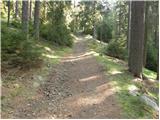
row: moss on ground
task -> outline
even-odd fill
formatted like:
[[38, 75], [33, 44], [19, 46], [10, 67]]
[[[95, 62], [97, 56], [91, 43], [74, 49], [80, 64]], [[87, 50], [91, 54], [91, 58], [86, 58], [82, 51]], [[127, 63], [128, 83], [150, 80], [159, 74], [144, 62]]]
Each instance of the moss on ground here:
[[157, 74], [157, 73], [148, 69], [144, 68], [143, 71], [143, 73], [147, 78], [156, 80]]

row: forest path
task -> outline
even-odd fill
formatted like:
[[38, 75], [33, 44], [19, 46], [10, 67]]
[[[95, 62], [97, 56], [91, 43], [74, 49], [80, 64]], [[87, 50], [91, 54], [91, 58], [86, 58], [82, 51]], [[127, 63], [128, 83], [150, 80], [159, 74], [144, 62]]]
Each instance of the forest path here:
[[16, 117], [25, 118], [83, 118], [112, 118], [121, 118], [121, 110], [119, 105], [117, 104], [116, 99], [114, 94], [115, 92], [114, 86], [107, 80], [107, 76], [105, 76], [104, 70], [103, 66], [98, 63], [95, 57], [91, 51], [87, 47], [87, 38], [83, 37], [77, 37], [77, 38], [73, 47], [73, 53], [63, 58], [60, 64], [53, 68], [53, 71], [49, 75], [48, 80], [44, 84], [40, 86], [39, 92], [39, 98], [35, 100], [30, 101], [28, 107], [17, 109], [20, 111]]

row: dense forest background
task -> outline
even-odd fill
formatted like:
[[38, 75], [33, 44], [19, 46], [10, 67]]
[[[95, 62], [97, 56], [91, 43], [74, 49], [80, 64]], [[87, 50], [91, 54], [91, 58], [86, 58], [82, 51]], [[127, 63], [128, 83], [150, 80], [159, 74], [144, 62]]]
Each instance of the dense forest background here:
[[[108, 1], [82, 1], [78, 3], [69, 1], [35, 1], [37, 2], [31, 1], [30, 2], [24, 1], [3, 1], [1, 14], [2, 20], [2, 62], [8, 60], [11, 62], [16, 62], [16, 64], [27, 61], [33, 61], [39, 58], [40, 54], [37, 48], [34, 43], [40, 39], [46, 40], [50, 42], [54, 45], [63, 46], [72, 46], [72, 39], [70, 35], [71, 32], [75, 33], [80, 31], [86, 34], [92, 35], [99, 40], [109, 44], [105, 47], [103, 51], [105, 54], [125, 60], [127, 60], [129, 55], [130, 37], [129, 35], [131, 30], [129, 26], [131, 22], [131, 1], [118, 1], [114, 4], [111, 5]], [[141, 34], [144, 34], [143, 64], [144, 67], [157, 72], [158, 60], [157, 62], [158, 56], [158, 1], [146, 1], [144, 6], [145, 18], [145, 27]], [[12, 58], [18, 60], [11, 60]]]

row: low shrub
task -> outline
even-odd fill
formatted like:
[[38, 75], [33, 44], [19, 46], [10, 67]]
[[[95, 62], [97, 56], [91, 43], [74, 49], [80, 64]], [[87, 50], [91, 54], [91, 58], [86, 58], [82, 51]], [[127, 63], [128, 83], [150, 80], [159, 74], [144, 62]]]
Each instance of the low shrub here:
[[110, 41], [108, 45], [105, 47], [104, 46], [103, 53], [108, 55], [114, 57], [122, 59], [126, 59], [127, 57], [127, 52], [125, 48], [126, 47], [122, 47], [124, 46], [122, 45], [120, 40], [115, 41], [117, 40], [114, 40]]
[[97, 37], [98, 39], [103, 41], [104, 42], [108, 43], [112, 38], [112, 27], [108, 25], [104, 22], [100, 24], [99, 24], [96, 29], [98, 30], [96, 30], [97, 32]]
[[17, 28], [21, 29], [21, 22], [18, 20], [13, 20], [15, 21], [11, 21], [10, 25], [15, 28]]
[[73, 43], [72, 38], [70, 34], [70, 32], [65, 25], [66, 24], [58, 24], [54, 26], [50, 24], [45, 24], [47, 25], [43, 25], [41, 29], [40, 34], [43, 38], [49, 41], [52, 41], [54, 45], [63, 46], [67, 46], [71, 47]]
[[83, 33], [86, 34], [94, 35], [93, 34], [93, 29], [88, 29], [90, 28], [86, 29], [85, 29]]
[[37, 47], [35, 42], [36, 41], [32, 39], [26, 40], [25, 39], [24, 34], [19, 30], [13, 28], [5, 27], [7, 26], [2, 26], [1, 44], [2, 54], [1, 53], [2, 58], [2, 62], [5, 61], [9, 61], [10, 64], [18, 65], [19, 64], [26, 64], [27, 61], [29, 64], [39, 59], [41, 54], [41, 48]]
[[149, 45], [147, 51], [146, 65], [145, 67], [156, 72], [157, 72], [157, 57], [158, 53], [156, 52], [158, 52], [157, 48], [152, 45]]

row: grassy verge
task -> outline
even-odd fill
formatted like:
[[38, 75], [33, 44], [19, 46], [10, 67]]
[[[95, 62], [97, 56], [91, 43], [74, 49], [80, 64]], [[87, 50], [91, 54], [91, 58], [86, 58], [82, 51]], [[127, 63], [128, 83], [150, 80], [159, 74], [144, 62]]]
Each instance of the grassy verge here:
[[147, 78], [156, 80], [157, 75], [156, 72], [149, 70], [145, 68], [143, 69], [143, 73]]
[[60, 59], [66, 54], [71, 52], [71, 48], [67, 47], [64, 47], [54, 46], [53, 43], [50, 42], [40, 41], [37, 43], [37, 46], [41, 47], [42, 51], [42, 59], [43, 59], [45, 63], [51, 64], [55, 64], [59, 63]]
[[[124, 119], [125, 118], [130, 118], [134, 119], [138, 118], [142, 119], [143, 118], [156, 118], [156, 116], [154, 110], [142, 102], [139, 97], [135, 97], [129, 94], [129, 90], [128, 89], [132, 87], [139, 87], [139, 84], [135, 84], [133, 83], [133, 79], [135, 79], [127, 70], [127, 65], [125, 62], [115, 58], [103, 55], [101, 56], [96, 56], [97, 60], [105, 67], [106, 75], [107, 75], [107, 79], [110, 80], [116, 89], [117, 93], [116, 92], [117, 100], [121, 105], [123, 112]], [[94, 42], [90, 41], [89, 43], [88, 41], [89, 47], [90, 49], [94, 51], [98, 52], [102, 51], [99, 49], [104, 49]], [[153, 72], [146, 69], [144, 69], [144, 73], [153, 78], [155, 75]]]

